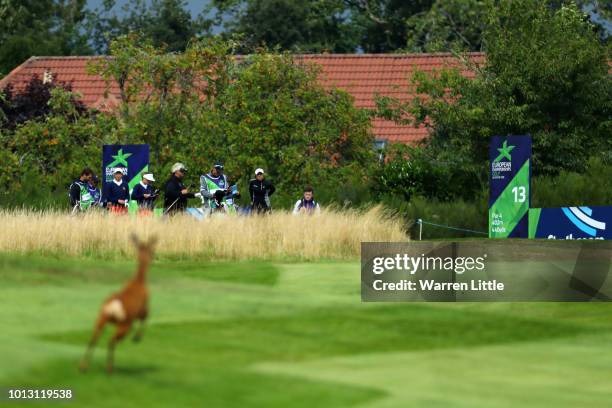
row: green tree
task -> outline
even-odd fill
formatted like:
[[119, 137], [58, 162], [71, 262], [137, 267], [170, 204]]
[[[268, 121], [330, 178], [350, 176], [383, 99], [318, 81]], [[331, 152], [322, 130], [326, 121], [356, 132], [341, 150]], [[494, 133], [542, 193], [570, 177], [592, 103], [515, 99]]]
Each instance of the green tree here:
[[0, 205], [36, 205], [47, 207], [54, 204], [54, 198], [59, 200], [55, 204], [66, 205], [66, 188], [84, 166], [88, 166], [94, 169], [101, 168], [101, 159], [100, 150], [102, 145], [117, 142], [114, 138], [117, 121], [113, 115], [101, 115], [97, 117], [82, 114], [74, 105], [75, 95], [60, 87], [51, 88], [51, 97], [48, 102], [49, 110], [45, 116], [38, 116], [22, 124], [13, 130], [0, 129], [0, 142], [3, 147], [0, 151]]
[[[245, 51], [253, 50], [262, 45], [288, 50], [295, 50], [305, 52], [336, 52], [340, 53], [355, 52], [358, 44], [357, 31], [347, 12], [345, 3], [341, 0], [303, 1], [283, 0], [250, 0], [246, 1], [214, 1], [212, 5], [217, 7], [217, 23], [222, 25], [228, 34], [239, 34], [243, 40]], [[232, 18], [227, 18], [228, 13]]]
[[120, 125], [115, 138], [124, 143], [149, 143], [152, 147], [155, 172], [167, 174], [173, 162], [182, 161], [191, 169], [192, 185], [197, 185], [197, 172], [206, 172], [215, 160], [225, 161], [227, 173], [237, 180], [246, 181], [256, 167], [265, 167], [267, 172], [278, 184], [280, 196], [295, 197], [306, 182], [329, 187], [329, 191], [339, 191], [343, 185], [366, 183], [369, 165], [374, 163], [368, 112], [354, 108], [352, 97], [341, 90], [326, 90], [318, 84], [316, 67], [295, 61], [292, 56], [261, 51], [246, 58], [236, 59], [231, 54], [240, 45], [213, 38], [191, 42], [184, 53], [168, 53], [134, 37], [119, 37], [111, 46], [112, 59], [104, 59], [91, 67], [92, 71], [120, 84], [122, 99]]
[[435, 0], [415, 0], [411, 1], [399, 0], [344, 0], [351, 14], [353, 23], [360, 28], [360, 35], [359, 47], [366, 52], [373, 53], [392, 52], [405, 49], [409, 27], [406, 23], [411, 16], [420, 16], [430, 10]]
[[600, 42], [592, 24], [576, 4], [569, 3], [555, 10], [536, 0], [506, 0], [490, 11], [484, 33], [484, 46], [487, 56], [485, 66], [476, 66], [464, 58], [465, 65], [462, 69], [471, 70], [476, 77], [468, 79], [457, 70], [442, 70], [430, 75], [418, 71], [413, 79], [420, 96], [408, 103], [384, 97], [379, 99], [379, 114], [405, 123], [424, 124], [432, 129], [427, 147], [440, 162], [460, 157], [465, 159], [468, 171], [486, 170], [487, 150], [491, 135], [531, 134], [534, 142], [534, 170], [536, 174], [555, 174], [561, 170], [583, 171], [591, 154], [610, 160], [612, 120], [612, 84], [609, 73], [609, 50]]
[[217, 9], [215, 24], [224, 26], [227, 33], [243, 35], [248, 45], [257, 46], [264, 43], [271, 47], [278, 47], [284, 50], [298, 50], [310, 52], [328, 51], [333, 52], [353, 52], [360, 50], [367, 52], [387, 52], [405, 48], [407, 32], [406, 19], [418, 13], [425, 12], [432, 6], [433, 0], [404, 1], [400, 0], [331, 0], [309, 1], [275, 0], [213, 0], [211, 6]]
[[442, 52], [454, 49], [460, 49], [470, 51], [482, 51], [482, 36], [486, 23], [486, 16], [494, 4], [494, 0], [437, 0], [427, 12], [414, 14], [407, 19], [407, 51], [414, 52]]
[[[483, 51], [484, 31], [487, 26], [487, 16], [500, 4], [499, 0], [436, 0], [429, 10], [412, 15], [407, 20], [407, 39], [406, 50], [410, 52], [446, 52], [455, 50], [470, 51]], [[596, 0], [580, 0], [576, 2], [582, 11], [588, 12], [585, 16], [593, 23], [601, 34], [601, 39], [606, 39], [610, 34], [612, 3], [605, 4]], [[559, 10], [567, 0], [547, 0], [544, 4], [553, 10]], [[520, 16], [527, 19], [530, 11], [516, 9]]]
[[[576, 2], [581, 8], [581, 9], [587, 13], [591, 22], [596, 25], [597, 31], [599, 32], [600, 38], [604, 41], [608, 41], [612, 35], [612, 2], [605, 0], [577, 0]], [[556, 4], [560, 7], [563, 1], [557, 0]]]
[[134, 32], [139, 33], [142, 37], [147, 38], [156, 46], [163, 46], [169, 51], [183, 51], [192, 38], [207, 33], [210, 22], [201, 16], [192, 16], [187, 9], [185, 0], [133, 0], [124, 4], [121, 8], [121, 13], [116, 13], [116, 0], [104, 0], [102, 7], [89, 13], [87, 20], [87, 31], [97, 53], [104, 54], [108, 53], [111, 41], [119, 36]]
[[[329, 51], [334, 52], [354, 52], [358, 50], [371, 53], [394, 52], [401, 50], [413, 52], [428, 52], [447, 51], [459, 47], [464, 50], [481, 51], [487, 14], [498, 5], [499, 0], [343, 0], [298, 1], [287, 0], [213, 0], [208, 11], [217, 10], [209, 24], [223, 27], [225, 34], [235, 34], [243, 36], [246, 41], [247, 51], [262, 44], [286, 50], [297, 50], [311, 52]], [[609, 35], [612, 6], [608, 3], [592, 0], [579, 0], [578, 5], [585, 11], [589, 11], [588, 17], [598, 28], [604, 39]], [[558, 10], [565, 0], [546, 0], [545, 5]]]
[[71, 84], [58, 83], [54, 81], [47, 83], [37, 76], [33, 75], [21, 91], [17, 92], [9, 85], [4, 89], [0, 89], [0, 128], [14, 129], [21, 124], [30, 120], [47, 116], [52, 110], [50, 103], [53, 93], [56, 88], [61, 88], [67, 91], [66, 95], [70, 95], [75, 96], [71, 101], [73, 108], [79, 115], [86, 113], [86, 108], [83, 103], [78, 100], [74, 94], [71, 93]]
[[86, 0], [0, 0], [0, 73], [7, 73], [33, 55], [86, 55], [91, 53], [86, 37], [82, 32], [83, 23], [85, 18], [85, 6]]
[[429, 150], [399, 143], [392, 143], [384, 151], [384, 159], [379, 164], [374, 173], [374, 182], [371, 189], [376, 199], [383, 200], [388, 197], [396, 197], [409, 201], [416, 196], [443, 201], [448, 201], [458, 198], [470, 200], [480, 191], [480, 184], [473, 181], [480, 179], [482, 171], [470, 166], [469, 160], [462, 157], [448, 157], [443, 161]]

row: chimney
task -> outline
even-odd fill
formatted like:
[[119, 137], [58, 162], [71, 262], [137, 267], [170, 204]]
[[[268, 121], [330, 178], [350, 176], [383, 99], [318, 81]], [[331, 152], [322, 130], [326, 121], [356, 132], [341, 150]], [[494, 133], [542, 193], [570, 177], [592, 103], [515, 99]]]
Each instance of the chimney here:
[[45, 69], [43, 76], [43, 84], [48, 84], [52, 82], [53, 82], [53, 77], [52, 73], [49, 69]]

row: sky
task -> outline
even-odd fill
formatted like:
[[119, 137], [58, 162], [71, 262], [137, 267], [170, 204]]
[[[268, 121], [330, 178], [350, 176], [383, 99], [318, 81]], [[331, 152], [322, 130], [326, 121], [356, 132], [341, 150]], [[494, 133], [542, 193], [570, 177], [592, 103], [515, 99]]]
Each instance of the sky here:
[[[186, 0], [187, 7], [193, 17], [197, 16], [204, 8], [209, 2], [208, 0]], [[104, 0], [87, 0], [88, 8], [93, 9], [101, 6]], [[129, 2], [129, 0], [116, 0], [115, 10], [120, 11], [122, 6]]]
[[[210, 3], [210, 0], [187, 0], [186, 3], [188, 9], [193, 17], [194, 17], [201, 13], [206, 5]], [[609, 21], [605, 21], [595, 14], [593, 19], [601, 23], [602, 23], [608, 33], [612, 35], [612, 23]], [[90, 9], [94, 9], [101, 6], [104, 0], [87, 0], [87, 4]], [[128, 0], [116, 0], [116, 4], [115, 8], [117, 12], [121, 12], [121, 7], [130, 1]], [[592, 11], [592, 7], [586, 7], [586, 11], [593, 15]]]

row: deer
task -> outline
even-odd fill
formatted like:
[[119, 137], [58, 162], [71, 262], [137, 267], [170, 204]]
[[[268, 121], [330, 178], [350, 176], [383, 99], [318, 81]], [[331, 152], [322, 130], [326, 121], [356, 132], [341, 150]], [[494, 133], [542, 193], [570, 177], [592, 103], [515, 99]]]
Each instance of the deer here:
[[80, 364], [80, 371], [87, 372], [94, 348], [107, 323], [116, 325], [116, 331], [109, 341], [108, 345], [106, 370], [110, 375], [113, 371], [115, 345], [129, 333], [136, 320], [140, 323], [138, 328], [133, 338], [134, 343], [140, 341], [144, 333], [144, 327], [148, 314], [148, 293], [146, 278], [150, 264], [153, 258], [154, 248], [157, 241], [156, 237], [151, 237], [147, 242], [141, 241], [133, 233], [130, 237], [136, 248], [138, 264], [135, 275], [120, 291], [113, 294], [104, 301], [101, 307], [95, 324], [93, 333]]

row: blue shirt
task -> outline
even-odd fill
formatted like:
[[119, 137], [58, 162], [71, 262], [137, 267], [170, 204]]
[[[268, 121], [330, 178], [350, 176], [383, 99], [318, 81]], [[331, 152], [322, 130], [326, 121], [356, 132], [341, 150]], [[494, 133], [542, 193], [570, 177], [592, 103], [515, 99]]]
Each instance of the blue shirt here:
[[129, 190], [127, 182], [122, 180], [120, 185], [118, 185], [113, 181], [106, 184], [105, 193], [106, 195], [105, 200], [109, 203], [115, 205], [119, 205], [118, 200], [129, 200]]
[[147, 206], [152, 203], [152, 198], [145, 198], [143, 194], [153, 194], [153, 189], [151, 185], [144, 186], [139, 182], [134, 188], [132, 192], [131, 199], [137, 201], [138, 204]]

